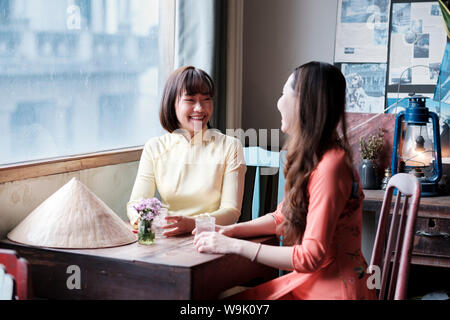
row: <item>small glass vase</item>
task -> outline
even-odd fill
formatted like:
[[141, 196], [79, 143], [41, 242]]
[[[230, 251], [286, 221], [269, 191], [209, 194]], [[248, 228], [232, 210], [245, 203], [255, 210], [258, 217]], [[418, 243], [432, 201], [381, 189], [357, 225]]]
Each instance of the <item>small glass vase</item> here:
[[152, 225], [152, 221], [140, 219], [138, 225], [138, 243], [141, 244], [146, 245], [150, 245], [154, 243], [155, 237], [155, 233], [154, 229]]

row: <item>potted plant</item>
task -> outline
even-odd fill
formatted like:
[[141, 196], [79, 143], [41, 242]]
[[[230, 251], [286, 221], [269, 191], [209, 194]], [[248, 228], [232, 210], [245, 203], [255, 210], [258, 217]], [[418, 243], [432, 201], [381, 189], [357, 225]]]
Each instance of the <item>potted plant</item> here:
[[379, 128], [377, 134], [371, 135], [366, 139], [362, 138], [361, 137], [359, 141], [360, 145], [360, 150], [362, 162], [359, 168], [359, 173], [361, 180], [363, 189], [379, 189], [378, 166], [376, 161], [381, 150], [383, 146], [384, 140], [384, 130], [381, 128]]

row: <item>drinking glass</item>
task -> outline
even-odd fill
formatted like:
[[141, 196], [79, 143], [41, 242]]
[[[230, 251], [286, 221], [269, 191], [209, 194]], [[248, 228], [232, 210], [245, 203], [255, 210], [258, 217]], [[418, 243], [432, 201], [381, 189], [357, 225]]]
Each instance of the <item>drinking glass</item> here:
[[202, 232], [206, 231], [207, 232], [211, 232], [215, 231], [215, 217], [213, 217], [208, 215], [204, 215], [195, 218], [196, 234], [197, 235], [198, 235]]

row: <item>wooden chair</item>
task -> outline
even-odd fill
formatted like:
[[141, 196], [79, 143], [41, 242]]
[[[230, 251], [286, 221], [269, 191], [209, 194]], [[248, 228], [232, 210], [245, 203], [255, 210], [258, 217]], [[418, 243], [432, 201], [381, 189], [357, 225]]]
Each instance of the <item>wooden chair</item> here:
[[18, 257], [16, 252], [12, 250], [0, 249], [0, 265], [3, 265], [7, 273], [14, 278], [15, 282], [16, 292], [16, 299], [21, 300], [32, 299], [31, 278], [29, 265], [26, 259]]
[[[406, 298], [410, 264], [416, 217], [419, 206], [421, 193], [420, 184], [417, 178], [412, 175], [403, 173], [400, 173], [393, 176], [390, 180], [387, 186], [380, 214], [376, 238], [371, 260], [371, 266], [378, 266], [381, 271], [381, 286], [377, 297], [381, 300], [388, 299], [402, 300]], [[389, 216], [392, 205], [392, 197], [394, 193], [394, 189], [398, 190], [391, 218]], [[402, 209], [399, 215], [402, 195], [404, 199]], [[387, 226], [390, 218], [390, 227], [388, 232]]]

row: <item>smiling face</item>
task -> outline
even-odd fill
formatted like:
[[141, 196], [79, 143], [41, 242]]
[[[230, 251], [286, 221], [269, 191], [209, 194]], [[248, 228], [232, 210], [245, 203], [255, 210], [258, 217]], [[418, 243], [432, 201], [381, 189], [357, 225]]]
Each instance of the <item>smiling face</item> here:
[[192, 137], [197, 132], [207, 127], [207, 123], [211, 117], [213, 110], [213, 103], [211, 95], [198, 93], [192, 95], [185, 92], [177, 99], [175, 106], [175, 111], [181, 129], [188, 131]]
[[160, 113], [160, 119], [162, 127], [166, 130], [171, 133], [178, 129], [182, 129], [192, 137], [196, 131], [200, 131], [204, 128], [208, 126], [208, 122], [211, 117], [213, 110], [213, 100], [215, 93], [215, 86], [213, 81], [207, 73], [200, 69], [190, 66], [185, 66], [174, 71], [169, 77], [164, 88], [161, 104]]
[[277, 107], [280, 113], [282, 118], [281, 123], [281, 132], [288, 134], [294, 127], [295, 120], [296, 114], [295, 109], [297, 100], [295, 96], [295, 92], [292, 86], [294, 81], [294, 74], [292, 74], [286, 82], [283, 88], [283, 92], [277, 103]]

